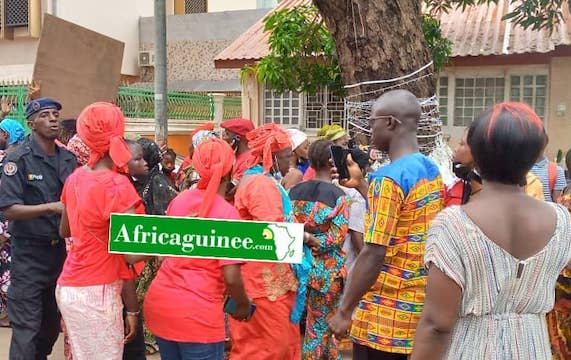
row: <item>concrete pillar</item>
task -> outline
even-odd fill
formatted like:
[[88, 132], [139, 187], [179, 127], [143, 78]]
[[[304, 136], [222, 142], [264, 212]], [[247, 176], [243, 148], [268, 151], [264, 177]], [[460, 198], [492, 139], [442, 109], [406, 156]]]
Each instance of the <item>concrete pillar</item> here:
[[[550, 160], [555, 160], [558, 150], [562, 150], [564, 156], [571, 146], [571, 141], [569, 141], [569, 134], [571, 134], [571, 100], [568, 89], [571, 82], [571, 57], [555, 57], [551, 59], [549, 79], [549, 84], [548, 115], [546, 123], [546, 129], [549, 136], [549, 142], [546, 153]], [[565, 166], [564, 160], [562, 165]]]
[[215, 93], [210, 95], [213, 97], [214, 107], [214, 118], [215, 128], [218, 128], [223, 119], [224, 111], [224, 102], [225, 94]]
[[242, 88], [242, 115], [243, 117], [251, 120], [256, 126], [260, 126], [261, 122], [260, 109], [260, 85], [255, 74], [251, 73], [243, 77]]
[[174, 0], [173, 5], [173, 14], [176, 15], [184, 15], [185, 13], [185, 1], [183, 0]]
[[28, 25], [31, 38], [39, 38], [41, 34], [42, 12], [42, 7], [41, 0], [29, 0], [29, 23]]

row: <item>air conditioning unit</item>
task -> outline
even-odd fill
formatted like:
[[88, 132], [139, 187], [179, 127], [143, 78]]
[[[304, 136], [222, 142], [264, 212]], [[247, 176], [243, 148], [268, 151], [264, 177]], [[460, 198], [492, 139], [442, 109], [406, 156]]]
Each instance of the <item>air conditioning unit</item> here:
[[138, 60], [139, 66], [144, 67], [153, 67], [155, 64], [155, 55], [154, 51], [140, 51], [139, 54]]

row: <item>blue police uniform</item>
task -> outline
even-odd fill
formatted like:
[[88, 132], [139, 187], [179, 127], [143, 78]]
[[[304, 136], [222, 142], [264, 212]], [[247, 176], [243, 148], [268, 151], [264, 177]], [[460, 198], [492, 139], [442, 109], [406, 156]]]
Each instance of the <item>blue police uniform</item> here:
[[[10, 360], [25, 360], [46, 359], [59, 335], [60, 329], [60, 317], [55, 298], [55, 287], [66, 256], [65, 241], [59, 237], [60, 215], [51, 214], [24, 220], [12, 220], [9, 225], [11, 235], [12, 253], [11, 284], [8, 290], [8, 313], [13, 331], [10, 352]], [[23, 143], [5, 158], [0, 185], [0, 209], [5, 209], [17, 204], [26, 205], [36, 205], [60, 201], [63, 185], [66, 179], [77, 167], [76, 157], [66, 149], [57, 147], [54, 155], [46, 155], [31, 134]], [[51, 107], [61, 109], [60, 105], [52, 99], [37, 99], [28, 105], [25, 113], [32, 115], [36, 112]]]

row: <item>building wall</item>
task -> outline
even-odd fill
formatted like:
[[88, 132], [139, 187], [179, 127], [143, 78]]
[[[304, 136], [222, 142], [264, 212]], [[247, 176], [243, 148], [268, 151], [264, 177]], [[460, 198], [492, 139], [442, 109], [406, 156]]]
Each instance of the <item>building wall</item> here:
[[565, 154], [571, 147], [571, 98], [569, 88], [571, 81], [571, 57], [557, 57], [551, 59], [550, 72], [550, 82], [549, 121], [547, 125], [547, 129], [550, 140], [548, 147], [548, 153], [552, 159], [560, 148]]
[[208, 0], [207, 5], [208, 12], [214, 12], [227, 11], [240, 10], [257, 9], [257, 0]]
[[125, 48], [122, 67], [122, 73], [128, 75], [137, 75], [139, 72], [138, 64], [139, 38], [138, 26], [140, 17], [152, 16], [154, 13], [154, 0], [108, 0], [88, 1], [66, 0], [57, 0], [56, 16], [68, 21], [72, 22], [125, 43]]
[[[254, 10], [228, 11], [222, 12], [168, 16], [167, 21], [167, 47], [168, 81], [185, 80], [224, 80], [237, 79], [241, 76], [239, 69], [215, 69], [213, 60], [216, 55], [227, 47], [236, 38], [267, 13], [268, 9]], [[154, 33], [154, 17], [140, 19], [140, 34], [141, 50], [151, 50], [155, 47], [153, 43]], [[152, 81], [152, 71], [142, 80], [147, 81]]]
[[7, 40], [0, 41], [0, 65], [21, 65], [28, 64], [32, 65], [35, 63], [36, 53], [38, 45], [38, 39], [29, 39]]
[[[126, 43], [125, 47], [122, 68], [122, 75], [139, 75], [138, 61], [139, 41], [138, 25], [140, 17], [146, 17], [154, 15], [154, 0], [122, 0], [118, 1], [110, 0], [87, 1], [67, 0], [42, 0], [41, 5], [41, 13], [48, 13]], [[0, 66], [5, 65], [25, 64], [30, 65], [35, 64], [38, 39], [30, 38], [29, 33], [25, 27], [15, 29], [14, 40], [6, 40], [0, 41]]]
[[[550, 140], [545, 154], [554, 161], [559, 149], [565, 152], [571, 148], [571, 140], [569, 136], [571, 132], [571, 100], [568, 89], [571, 82], [571, 57], [554, 57], [546, 59], [545, 64], [525, 65], [518, 65], [454, 67], [447, 68], [445, 72], [439, 75], [448, 77], [449, 84], [448, 91], [448, 125], [444, 127], [444, 133], [449, 136], [451, 144], [456, 144], [464, 133], [465, 126], [452, 126], [454, 118], [455, 105], [453, 101], [454, 95], [452, 80], [458, 77], [503, 77], [507, 80], [511, 75], [534, 75], [547, 74], [547, 87], [546, 108], [544, 121]], [[510, 98], [509, 89], [506, 82], [506, 101]]]

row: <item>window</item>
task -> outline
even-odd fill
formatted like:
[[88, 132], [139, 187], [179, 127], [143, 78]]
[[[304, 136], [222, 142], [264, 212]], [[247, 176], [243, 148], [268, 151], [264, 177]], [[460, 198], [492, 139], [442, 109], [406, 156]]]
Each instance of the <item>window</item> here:
[[316, 130], [327, 124], [338, 124], [345, 127], [345, 119], [344, 100], [340, 97], [333, 94], [326, 88], [325, 88], [313, 95], [309, 95], [304, 93], [288, 92], [281, 94], [268, 89], [264, 89], [263, 110], [264, 123], [274, 122], [285, 127], [295, 127], [312, 130]]
[[5, 23], [6, 27], [28, 26], [29, 9], [29, 5], [28, 0], [5, 0], [4, 4], [5, 18]]
[[468, 78], [456, 78], [455, 88], [454, 109], [454, 117], [453, 126], [469, 126], [475, 117], [489, 107], [499, 102], [504, 101], [505, 82], [504, 78], [498, 77], [472, 77]]
[[326, 88], [313, 95], [306, 95], [305, 110], [305, 123], [304, 127], [307, 129], [318, 129], [327, 124], [337, 124], [344, 126], [345, 113], [344, 108], [344, 100], [340, 97], [333, 94]]
[[448, 123], [448, 77], [444, 76], [438, 79], [437, 92], [439, 103], [439, 113], [442, 123], [445, 127]]
[[510, 100], [513, 101], [524, 102], [531, 106], [542, 120], [545, 120], [547, 85], [547, 75], [525, 75], [521, 76], [510, 76]]
[[200, 13], [206, 13], [207, 11], [207, 0], [185, 0], [185, 14]]
[[278, 93], [269, 89], [265, 89], [264, 92], [263, 115], [264, 123], [269, 123], [273, 122], [288, 127], [298, 127], [301, 125], [303, 100], [303, 95], [299, 93], [294, 92]]

